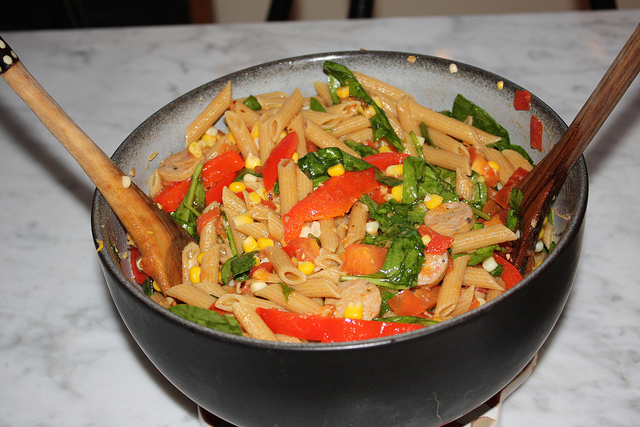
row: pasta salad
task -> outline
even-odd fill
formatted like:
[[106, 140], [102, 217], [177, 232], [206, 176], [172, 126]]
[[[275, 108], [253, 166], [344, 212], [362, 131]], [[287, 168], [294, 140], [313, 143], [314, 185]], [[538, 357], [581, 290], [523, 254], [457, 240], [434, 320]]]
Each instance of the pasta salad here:
[[[418, 103], [409, 92], [327, 60], [322, 66], [328, 80], [313, 82], [314, 94], [305, 98], [300, 90], [256, 94], [234, 99], [230, 81], [186, 130], [184, 149], [163, 160], [150, 178], [150, 196], [195, 238], [183, 251], [182, 283], [163, 290], [144, 274], [144, 262], [133, 245], [130, 258], [137, 282], [154, 301], [178, 315], [214, 329], [258, 339], [291, 342], [334, 342], [376, 338], [423, 328], [459, 316], [492, 300], [523, 279], [510, 260], [513, 242], [518, 238], [517, 208], [521, 195], [513, 186], [532, 169], [533, 162], [524, 149], [510, 142], [508, 132], [481, 108], [460, 94], [449, 111], [435, 111]], [[535, 252], [539, 262], [555, 245], [552, 219], [546, 222]]]

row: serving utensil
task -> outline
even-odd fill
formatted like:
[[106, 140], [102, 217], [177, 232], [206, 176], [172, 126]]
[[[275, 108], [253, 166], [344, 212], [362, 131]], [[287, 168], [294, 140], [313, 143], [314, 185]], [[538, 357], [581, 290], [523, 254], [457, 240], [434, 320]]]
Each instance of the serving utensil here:
[[533, 257], [531, 256], [545, 217], [562, 186], [570, 170], [579, 158], [637, 75], [640, 70], [640, 24], [635, 30], [560, 140], [556, 143], [538, 165], [515, 186], [523, 192], [523, 198], [520, 207], [520, 216], [522, 220], [522, 235], [514, 262], [515, 266], [525, 275], [533, 268]]
[[121, 171], [113, 162], [80, 128], [34, 78], [5, 41], [0, 36], [0, 73], [7, 83], [24, 101], [48, 129], [70, 153], [102, 194], [142, 254], [145, 272], [153, 278], [164, 292], [173, 285], [181, 283], [182, 271], [182, 249], [194, 239], [165, 212], [157, 206], [153, 202], [141, 189], [132, 182], [130, 177]]

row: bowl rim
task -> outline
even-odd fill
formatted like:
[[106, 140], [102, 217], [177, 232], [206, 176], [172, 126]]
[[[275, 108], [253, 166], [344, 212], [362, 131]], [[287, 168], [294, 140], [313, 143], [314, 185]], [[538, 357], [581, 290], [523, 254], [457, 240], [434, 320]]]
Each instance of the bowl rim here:
[[[557, 261], [566, 246], [573, 240], [579, 232], [586, 213], [589, 183], [585, 159], [582, 155], [570, 171], [577, 176], [577, 193], [576, 208], [566, 226], [555, 248], [540, 266], [524, 278], [518, 285], [496, 298], [469, 312], [438, 324], [413, 331], [387, 337], [356, 341], [333, 343], [295, 343], [266, 341], [222, 332], [205, 327], [185, 319], [173, 313], [154, 302], [142, 292], [139, 287], [131, 282], [105, 250], [97, 251], [102, 264], [131, 295], [152, 310], [195, 333], [231, 344], [235, 344], [280, 351], [341, 351], [382, 346], [395, 342], [418, 339], [470, 321], [483, 314], [497, 304], [508, 304], [510, 297], [535, 284], [535, 280]], [[513, 90], [526, 90], [522, 86], [487, 70], [460, 61], [423, 54], [391, 51], [365, 50], [356, 51], [335, 51], [290, 57], [271, 61], [241, 69], [217, 78], [196, 87], [171, 101], [159, 109], [141, 123], [119, 146], [111, 157], [116, 160], [131, 138], [159, 113], [185, 99], [205, 90], [210, 86], [283, 65], [296, 63], [311, 62], [368, 56], [381, 57], [406, 61], [408, 57], [412, 56], [448, 70], [451, 63], [458, 67], [458, 72], [470, 72], [478, 76], [504, 82], [504, 88], [509, 87]], [[96, 188], [91, 207], [91, 226], [94, 243], [98, 248], [98, 241], [104, 241], [97, 212], [102, 209], [110, 210], [106, 201]], [[531, 109], [541, 110], [566, 130], [567, 126], [560, 116], [535, 94], [531, 92]]]

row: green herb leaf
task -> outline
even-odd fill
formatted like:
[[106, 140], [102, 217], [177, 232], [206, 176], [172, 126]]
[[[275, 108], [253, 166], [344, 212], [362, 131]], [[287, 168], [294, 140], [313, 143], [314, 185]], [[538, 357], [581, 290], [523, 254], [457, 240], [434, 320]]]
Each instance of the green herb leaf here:
[[223, 284], [228, 285], [231, 280], [246, 280], [248, 277], [248, 273], [255, 264], [255, 255], [258, 251], [253, 251], [240, 255], [236, 255], [225, 262], [221, 268], [221, 273]]
[[381, 317], [373, 319], [373, 320], [386, 322], [399, 323], [418, 324], [424, 326], [431, 326], [439, 323], [437, 320], [427, 319], [411, 316], [394, 316], [392, 317]]
[[497, 123], [493, 117], [486, 112], [486, 111], [463, 96], [459, 94], [454, 101], [451, 113], [456, 120], [465, 121], [469, 115], [473, 118], [473, 126], [490, 134], [501, 137], [503, 143], [510, 144], [510, 139], [507, 130]]
[[154, 292], [153, 285], [153, 281], [151, 278], [147, 277], [141, 285], [143, 293], [148, 296], [151, 296]]
[[238, 322], [233, 316], [227, 315], [222, 315], [214, 311], [198, 307], [185, 304], [179, 304], [169, 308], [170, 311], [177, 315], [193, 322], [209, 328], [228, 333], [238, 335], [242, 335], [242, 330]]
[[282, 283], [279, 283], [282, 289], [285, 300], [286, 301], [288, 301], [290, 296], [294, 291], [295, 293], [295, 289], [286, 284], [281, 282]]
[[190, 185], [188, 191], [183, 200], [176, 210], [170, 214], [172, 218], [194, 238], [197, 242], [199, 239], [197, 232], [196, 220], [206, 206], [206, 200], [204, 184], [201, 177], [204, 164], [200, 162], [196, 167], [192, 176]]
[[349, 147], [355, 151], [362, 157], [364, 157], [378, 153], [378, 151], [371, 147], [367, 145], [359, 143], [355, 141], [349, 140], [344, 140], [345, 144]]
[[435, 146], [430, 136], [429, 130], [425, 122], [421, 122], [419, 126], [420, 132], [421, 132], [421, 136], [425, 139], [425, 143], [431, 146]]
[[244, 104], [254, 111], [258, 111], [262, 109], [262, 107], [257, 99], [252, 95], [250, 95], [244, 102]]
[[326, 112], [326, 111], [323, 105], [314, 97], [310, 97], [310, 108], [312, 111], [321, 112]]
[[521, 204], [523, 198], [523, 194], [521, 190], [517, 188], [512, 188], [510, 192], [509, 199], [509, 207], [507, 211], [506, 225], [510, 230], [515, 231], [517, 227], [520, 220], [519, 215], [520, 204]]
[[[360, 99], [373, 107], [376, 114], [370, 118], [374, 137], [376, 141], [384, 137], [399, 151], [404, 151], [401, 141], [391, 126], [384, 110], [377, 105], [357, 80], [353, 73], [346, 66], [330, 61], [325, 61], [323, 67], [324, 72], [328, 74], [331, 88], [333, 79], [338, 80], [339, 86], [348, 86], [350, 91], [350, 96]], [[332, 98], [335, 93], [335, 88], [332, 93]], [[338, 103], [334, 98], [334, 103]]]

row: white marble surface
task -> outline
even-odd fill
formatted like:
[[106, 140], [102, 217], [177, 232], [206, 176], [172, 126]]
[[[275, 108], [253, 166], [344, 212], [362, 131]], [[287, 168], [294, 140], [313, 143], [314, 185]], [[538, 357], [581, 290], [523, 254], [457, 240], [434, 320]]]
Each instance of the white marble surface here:
[[[570, 122], [640, 19], [640, 11], [463, 17], [405, 18], [364, 21], [344, 21], [13, 33], [2, 34], [30, 70], [87, 133], [109, 153], [146, 117], [176, 96], [221, 75], [256, 63], [303, 54], [350, 49], [395, 50], [443, 56], [488, 69], [529, 88]], [[146, 359], [120, 322], [105, 286], [90, 236], [89, 213], [93, 187], [81, 170], [3, 81], [0, 85], [0, 291], [0, 426], [95, 425], [198, 426], [195, 406], [164, 379]], [[586, 153], [591, 185], [583, 253], [576, 284], [562, 318], [542, 350], [539, 364], [532, 377], [505, 402], [502, 426], [624, 426], [638, 424], [640, 417], [640, 282], [637, 275], [640, 207], [640, 81], [635, 82]]]

